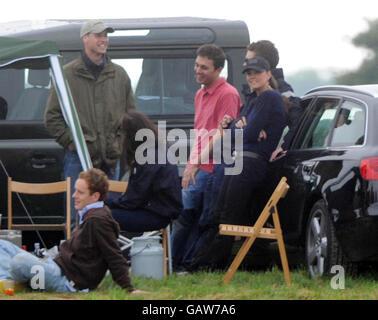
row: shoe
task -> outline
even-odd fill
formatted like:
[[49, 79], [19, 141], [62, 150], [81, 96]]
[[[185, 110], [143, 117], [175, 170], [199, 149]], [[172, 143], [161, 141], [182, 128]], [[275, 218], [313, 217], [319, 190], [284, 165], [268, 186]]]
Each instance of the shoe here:
[[173, 273], [178, 273], [184, 271], [185, 271], [187, 270], [183, 267], [185, 266], [179, 265], [181, 266], [174, 266], [172, 267], [173, 271]]

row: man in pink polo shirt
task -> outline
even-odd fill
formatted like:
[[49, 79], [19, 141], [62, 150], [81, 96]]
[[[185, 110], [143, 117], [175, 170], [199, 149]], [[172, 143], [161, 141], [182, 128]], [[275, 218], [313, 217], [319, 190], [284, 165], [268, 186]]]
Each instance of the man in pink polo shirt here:
[[173, 266], [175, 270], [180, 270], [183, 258], [197, 236], [197, 226], [199, 217], [202, 211], [202, 200], [207, 181], [212, 173], [214, 165], [211, 158], [207, 163], [198, 163], [198, 156], [210, 141], [220, 123], [225, 115], [235, 118], [238, 116], [241, 102], [238, 92], [234, 87], [227, 83], [225, 78], [220, 77], [225, 61], [226, 57], [222, 49], [212, 44], [207, 44], [202, 46], [198, 49], [194, 69], [197, 82], [203, 86], [198, 91], [195, 98], [195, 117], [194, 121], [195, 139], [191, 152], [190, 157], [182, 178], [182, 194], [184, 210], [177, 220], [173, 223], [172, 242], [172, 248]]

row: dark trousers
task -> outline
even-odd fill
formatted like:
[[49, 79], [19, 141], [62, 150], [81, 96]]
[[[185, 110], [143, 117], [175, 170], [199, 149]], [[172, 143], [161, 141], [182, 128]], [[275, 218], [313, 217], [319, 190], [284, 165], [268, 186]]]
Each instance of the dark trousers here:
[[211, 173], [201, 170], [200, 169], [196, 175], [196, 183], [194, 184], [190, 183], [188, 188], [182, 190], [182, 198], [184, 209], [177, 219], [172, 224], [172, 233], [171, 237], [172, 247], [172, 261], [174, 270], [182, 267], [184, 256], [186, 260], [190, 254], [189, 250], [195, 242], [198, 236], [198, 223], [202, 208], [204, 190]]
[[230, 175], [224, 176], [217, 202], [214, 211], [214, 223], [208, 233], [207, 237], [204, 241], [207, 245], [203, 245], [194, 258], [191, 265], [190, 269], [195, 270], [200, 268], [223, 269], [228, 265], [233, 245], [234, 236], [219, 235], [219, 224], [251, 225], [253, 223], [250, 211], [251, 205], [254, 200], [256, 189], [260, 187], [264, 179], [267, 172], [268, 164], [265, 160], [243, 157], [243, 171], [238, 175]]
[[170, 223], [170, 219], [166, 217], [160, 216], [156, 214], [143, 209], [128, 210], [120, 209], [111, 209], [112, 214], [114, 218], [119, 224], [122, 231], [135, 232], [140, 232], [153, 231], [161, 229], [166, 227]]

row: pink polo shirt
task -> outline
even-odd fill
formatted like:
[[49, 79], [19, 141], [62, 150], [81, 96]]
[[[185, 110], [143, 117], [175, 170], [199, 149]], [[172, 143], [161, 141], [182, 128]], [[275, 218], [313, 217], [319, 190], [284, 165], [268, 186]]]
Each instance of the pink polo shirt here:
[[[218, 126], [221, 122], [225, 114], [235, 118], [238, 116], [241, 105], [240, 97], [237, 89], [228, 83], [225, 78], [221, 78], [215, 85], [208, 89], [204, 86], [197, 91], [195, 99], [195, 117], [194, 122], [195, 138], [188, 165], [190, 166], [208, 143], [214, 135]], [[209, 164], [200, 164], [200, 169], [204, 170], [211, 173], [214, 165], [211, 158]]]

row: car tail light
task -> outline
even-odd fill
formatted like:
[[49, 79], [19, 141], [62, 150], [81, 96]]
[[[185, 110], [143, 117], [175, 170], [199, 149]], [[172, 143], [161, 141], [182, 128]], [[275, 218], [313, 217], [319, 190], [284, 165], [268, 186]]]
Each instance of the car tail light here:
[[360, 170], [362, 178], [368, 180], [378, 180], [378, 157], [372, 157], [374, 158], [369, 158], [361, 160], [360, 165]]

